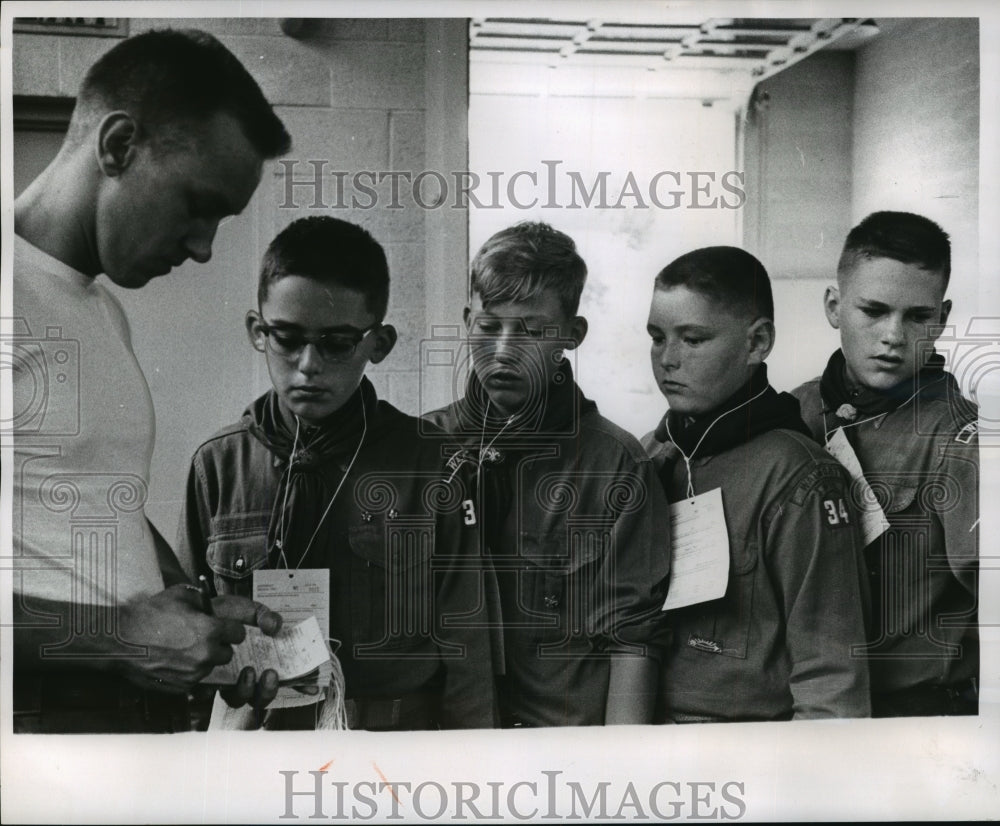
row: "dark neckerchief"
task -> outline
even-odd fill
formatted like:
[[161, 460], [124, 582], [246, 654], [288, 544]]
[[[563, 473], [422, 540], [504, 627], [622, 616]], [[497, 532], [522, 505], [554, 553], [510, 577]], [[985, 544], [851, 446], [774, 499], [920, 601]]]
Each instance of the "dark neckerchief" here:
[[852, 385], [847, 377], [846, 362], [842, 350], [838, 349], [831, 356], [820, 380], [820, 390], [825, 408], [836, 416], [836, 424], [850, 423], [858, 419], [891, 412], [917, 395], [927, 399], [946, 396], [949, 389], [944, 369], [945, 358], [934, 352], [927, 363], [916, 375], [884, 391], [877, 391]]
[[[310, 567], [303, 555], [344, 473], [341, 466], [350, 461], [359, 445], [367, 418], [369, 434], [372, 428], [377, 400], [376, 392], [366, 377], [358, 389], [343, 406], [314, 428], [301, 429], [294, 455], [295, 425], [286, 422], [280, 410], [277, 394], [272, 390], [255, 401], [243, 415], [248, 431], [273, 454], [289, 464], [282, 474], [276, 492], [268, 529], [269, 558], [272, 565], [277, 564], [282, 548], [288, 565]], [[317, 540], [308, 553], [314, 567], [326, 567], [324, 542]]]
[[809, 431], [801, 417], [799, 402], [790, 393], [778, 393], [768, 385], [766, 365], [761, 365], [751, 378], [738, 391], [712, 411], [693, 417], [686, 417], [669, 410], [653, 433], [658, 441], [666, 443], [672, 441], [691, 460], [697, 446], [697, 456], [715, 455], [750, 441], [760, 434], [779, 428], [793, 430], [809, 436]]
[[553, 381], [545, 390], [545, 397], [525, 413], [511, 417], [505, 416], [488, 402], [488, 396], [474, 371], [470, 373], [465, 395], [456, 405], [455, 412], [462, 432], [480, 434], [479, 444], [471, 446], [477, 456], [469, 458], [479, 466], [480, 497], [483, 509], [483, 530], [488, 545], [494, 554], [501, 545], [502, 528], [513, 503], [516, 487], [513, 477], [519, 458], [537, 451], [540, 441], [575, 436], [579, 431], [579, 418], [586, 413], [597, 409], [596, 404], [585, 397], [575, 383], [571, 367], [564, 361]]
[[555, 437], [576, 435], [578, 428], [578, 419], [585, 413], [596, 410], [596, 404], [585, 397], [575, 383], [572, 370], [567, 362], [563, 360], [557, 374], [536, 403], [528, 405], [525, 410], [511, 417], [503, 414], [497, 407], [489, 402], [488, 394], [474, 371], [470, 373], [463, 398], [457, 402], [455, 412], [461, 432], [479, 432], [487, 443], [496, 436], [516, 442], [526, 437], [538, 436]]

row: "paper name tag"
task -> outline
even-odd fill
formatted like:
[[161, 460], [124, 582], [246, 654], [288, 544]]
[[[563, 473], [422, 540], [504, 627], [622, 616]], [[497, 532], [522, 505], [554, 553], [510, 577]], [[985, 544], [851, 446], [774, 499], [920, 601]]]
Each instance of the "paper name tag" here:
[[859, 461], [842, 427], [838, 427], [827, 441], [826, 449], [847, 471], [853, 482], [853, 494], [851, 498], [860, 513], [862, 537], [864, 545], [868, 546], [891, 526], [870, 485], [865, 478]]
[[670, 505], [671, 543], [671, 571], [668, 594], [662, 610], [669, 610], [720, 598], [725, 595], [728, 582], [730, 563], [730, 548], [723, 507], [721, 487]]
[[[327, 568], [314, 569], [256, 569], [253, 575], [253, 599], [262, 603], [281, 614], [285, 623], [294, 624], [312, 617], [316, 619], [325, 641], [329, 634], [330, 573]], [[295, 688], [282, 686], [268, 708], [280, 708], [293, 707], [315, 703], [322, 699], [322, 693], [309, 694]]]
[[281, 614], [286, 624], [296, 624], [314, 615], [317, 619], [319, 626], [325, 633], [329, 633], [330, 569], [317, 569], [258, 569], [253, 572], [253, 583], [252, 598]]

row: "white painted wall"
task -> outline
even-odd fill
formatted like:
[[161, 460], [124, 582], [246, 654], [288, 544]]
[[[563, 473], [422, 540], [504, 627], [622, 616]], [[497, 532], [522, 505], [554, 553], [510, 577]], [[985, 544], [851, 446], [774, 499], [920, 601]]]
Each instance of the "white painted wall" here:
[[[645, 328], [654, 275], [673, 258], [698, 246], [737, 243], [741, 210], [721, 208], [721, 201], [736, 205], [737, 197], [721, 187], [721, 175], [735, 169], [735, 116], [726, 105], [703, 106], [700, 100], [627, 97], [564, 97], [554, 93], [552, 80], [547, 95], [481, 94], [488, 81], [474, 63], [470, 75], [469, 133], [471, 170], [487, 181], [489, 172], [501, 172], [500, 209], [470, 208], [470, 257], [493, 232], [521, 220], [542, 220], [573, 237], [590, 271], [580, 310], [590, 321], [589, 337], [575, 355], [578, 380], [585, 393], [597, 402], [602, 413], [638, 436], [651, 429], [667, 407], [652, 379]], [[588, 209], [578, 191], [575, 198], [569, 172], [576, 172], [588, 188], [606, 171], [607, 197], [603, 205], [596, 197]], [[515, 180], [513, 200], [524, 205], [537, 198], [534, 208], [518, 209], [505, 191], [512, 175], [519, 171], [535, 173], [537, 186], [524, 176]], [[677, 208], [658, 208], [648, 194], [651, 181], [659, 171], [680, 172], [681, 187], [672, 176], [662, 176], [654, 187], [655, 197], [666, 207], [679, 200]], [[704, 176], [696, 180], [709, 191], [693, 194], [689, 172], [714, 173], [714, 183]], [[642, 199], [629, 195], [619, 198], [632, 172]], [[490, 204], [491, 188], [484, 182], [480, 201]], [[556, 187], [550, 193], [549, 172], [554, 169]], [[715, 201], [714, 208], [691, 207]]]

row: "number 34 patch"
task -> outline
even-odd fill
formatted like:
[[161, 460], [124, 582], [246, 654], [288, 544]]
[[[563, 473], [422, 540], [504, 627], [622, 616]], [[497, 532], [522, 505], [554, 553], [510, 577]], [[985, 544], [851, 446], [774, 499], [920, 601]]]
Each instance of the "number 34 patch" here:
[[822, 502], [827, 522], [831, 525], [850, 524], [849, 513], [842, 498], [837, 499], [826, 499]]

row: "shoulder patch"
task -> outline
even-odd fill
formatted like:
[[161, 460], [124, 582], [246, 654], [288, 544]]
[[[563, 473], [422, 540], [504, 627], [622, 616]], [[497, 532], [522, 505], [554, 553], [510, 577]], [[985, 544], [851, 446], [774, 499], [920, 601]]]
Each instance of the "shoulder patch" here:
[[470, 452], [464, 449], [461, 449], [452, 454], [452, 456], [446, 461], [446, 467], [450, 470], [455, 471], [463, 464], [467, 462], [474, 463], [474, 460]]
[[978, 432], [978, 422], [973, 421], [964, 426], [958, 433], [955, 438], [955, 442], [962, 444], [969, 444], [973, 438]]
[[791, 503], [801, 507], [810, 495], [815, 494], [826, 497], [835, 495], [842, 496], [848, 490], [848, 480], [846, 472], [838, 462], [828, 455], [824, 460], [818, 461], [808, 474], [801, 478], [794, 490], [790, 499]]
[[824, 518], [824, 524], [829, 527], [848, 525], [852, 522], [851, 517], [845, 502], [845, 497], [833, 497], [823, 499], [821, 504]]

